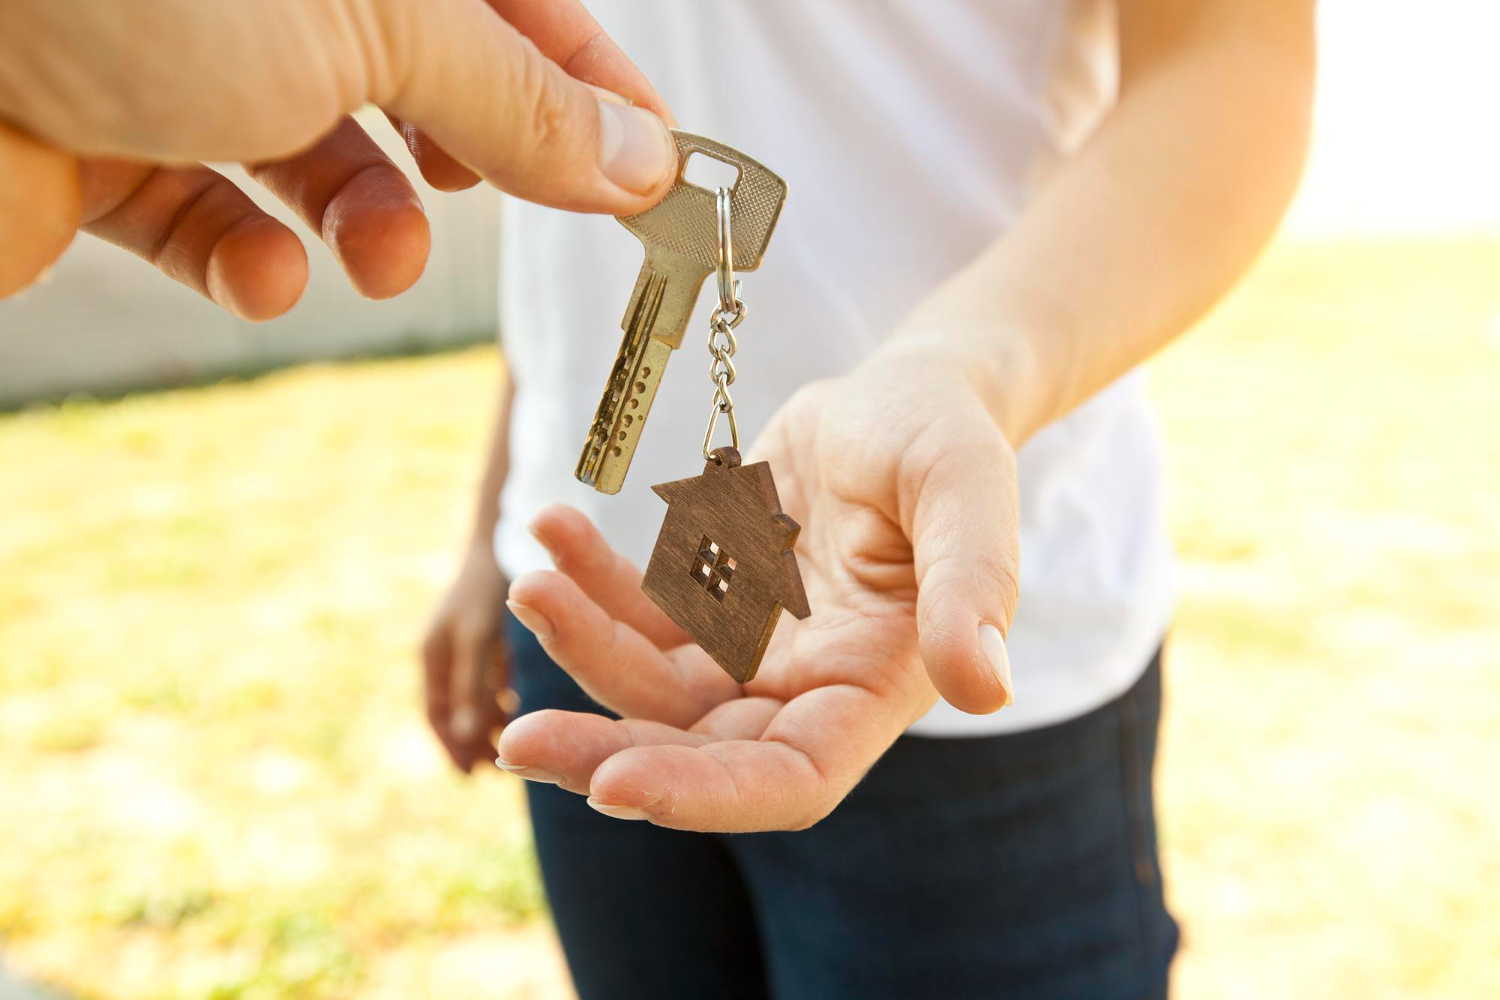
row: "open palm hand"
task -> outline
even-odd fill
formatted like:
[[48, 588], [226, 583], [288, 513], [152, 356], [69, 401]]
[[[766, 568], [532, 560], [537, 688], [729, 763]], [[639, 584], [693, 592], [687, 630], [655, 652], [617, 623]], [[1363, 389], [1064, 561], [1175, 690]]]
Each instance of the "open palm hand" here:
[[804, 828], [827, 816], [895, 739], [931, 705], [938, 693], [966, 711], [992, 711], [1009, 702], [1009, 673], [1000, 636], [1014, 611], [1016, 574], [1015, 479], [1012, 452], [962, 373], [943, 367], [882, 364], [808, 386], [781, 409], [747, 460], [770, 460], [785, 511], [803, 526], [796, 551], [813, 614], [801, 622], [784, 617], [752, 682], [735, 683], [640, 591], [640, 572], [608, 547], [581, 513], [559, 506], [541, 513], [533, 528], [554, 556], [559, 572], [531, 573], [511, 585], [510, 605], [552, 656], [592, 697], [624, 718], [556, 711], [533, 712], [512, 724], [501, 738], [500, 765], [532, 780], [555, 781], [606, 814], [690, 830], [739, 831]]

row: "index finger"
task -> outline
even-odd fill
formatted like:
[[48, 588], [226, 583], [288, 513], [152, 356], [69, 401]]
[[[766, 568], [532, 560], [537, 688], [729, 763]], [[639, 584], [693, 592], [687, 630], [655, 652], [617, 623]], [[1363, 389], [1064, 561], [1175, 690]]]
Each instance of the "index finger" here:
[[431, 241], [429, 224], [413, 185], [353, 118], [346, 116], [330, 134], [301, 154], [288, 159], [245, 165], [250, 176], [294, 210], [307, 226], [321, 237], [359, 292], [368, 298], [388, 298], [406, 290], [419, 278], [427, 262]]
[[307, 257], [299, 240], [285, 225], [265, 213], [229, 179], [205, 166], [157, 167], [139, 162], [90, 158], [81, 161], [82, 227], [86, 232], [136, 253], [173, 279], [189, 287], [244, 319], [260, 321], [284, 314], [297, 301], [307, 281]]

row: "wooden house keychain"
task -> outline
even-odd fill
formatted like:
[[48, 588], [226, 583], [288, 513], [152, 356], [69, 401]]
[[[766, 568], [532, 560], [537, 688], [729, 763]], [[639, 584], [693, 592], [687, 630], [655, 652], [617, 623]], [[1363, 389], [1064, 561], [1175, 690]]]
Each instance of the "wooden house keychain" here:
[[[702, 475], [653, 486], [653, 490], [668, 503], [668, 511], [643, 579], [643, 591], [733, 678], [742, 683], [753, 679], [783, 608], [800, 620], [811, 614], [793, 548], [801, 527], [782, 511], [768, 461], [743, 466], [739, 450], [739, 434], [729, 387], [735, 380], [736, 330], [747, 314], [734, 273], [731, 189], [719, 187], [716, 200], [718, 249], [717, 274], [718, 305], [710, 317], [709, 347], [714, 388], [712, 409], [701, 449], [705, 463]], [[713, 448], [714, 433], [721, 414], [728, 423], [732, 446]]]

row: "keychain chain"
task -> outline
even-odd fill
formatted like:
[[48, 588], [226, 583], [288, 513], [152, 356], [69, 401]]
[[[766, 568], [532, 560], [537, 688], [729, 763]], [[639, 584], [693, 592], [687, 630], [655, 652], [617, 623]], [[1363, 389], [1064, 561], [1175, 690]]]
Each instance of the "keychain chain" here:
[[[752, 159], [722, 147], [703, 146], [706, 153], [738, 168], [734, 188], [703, 189], [679, 178], [678, 199], [668, 195], [661, 225], [643, 227], [647, 258], [629, 309], [631, 318], [649, 310], [653, 317], [646, 325], [627, 320], [626, 346], [620, 355], [621, 391], [608, 390], [603, 405], [611, 421], [624, 398], [624, 412], [596, 438], [605, 457], [623, 458], [644, 417], [665, 360], [694, 317], [704, 279], [716, 273], [717, 299], [711, 303], [707, 341], [712, 400], [701, 449], [704, 461], [701, 474], [652, 487], [669, 506], [640, 586], [645, 595], [738, 684], [754, 679], [782, 611], [803, 619], [812, 614], [794, 550], [801, 526], [781, 508], [769, 459], [744, 463], [731, 388], [736, 382], [737, 329], [747, 316], [735, 270], [753, 271], [759, 264], [786, 197], [786, 184]], [[715, 446], [715, 432], [726, 417], [732, 446]], [[677, 293], [659, 291], [663, 277], [682, 282]], [[619, 487], [617, 472], [595, 488]], [[678, 133], [682, 158], [695, 151]], [[656, 295], [656, 305], [643, 301], [647, 294]], [[617, 468], [603, 463], [605, 474]]]
[[736, 369], [732, 359], [738, 346], [734, 331], [745, 318], [748, 310], [739, 296], [741, 282], [734, 276], [731, 222], [731, 189], [720, 187], [716, 197], [718, 245], [717, 279], [718, 303], [709, 320], [708, 350], [712, 357], [709, 373], [715, 388], [702, 448], [703, 459], [718, 461], [712, 450], [712, 440], [720, 414], [727, 418], [733, 447], [738, 450], [740, 442], [733, 401], [728, 389], [736, 379]]

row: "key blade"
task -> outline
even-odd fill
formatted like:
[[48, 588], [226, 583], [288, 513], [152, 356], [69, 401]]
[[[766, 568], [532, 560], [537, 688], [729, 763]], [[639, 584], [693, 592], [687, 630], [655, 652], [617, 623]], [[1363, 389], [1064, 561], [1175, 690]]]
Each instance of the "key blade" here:
[[718, 251], [714, 201], [716, 193], [687, 181], [681, 176], [691, 155], [696, 152], [737, 167], [738, 176], [731, 190], [731, 210], [733, 225], [733, 266], [738, 271], [753, 271], [759, 266], [779, 218], [787, 193], [787, 183], [764, 165], [729, 146], [695, 134], [672, 129], [679, 156], [679, 179], [655, 207], [633, 216], [619, 217], [619, 221], [649, 248], [658, 248], [712, 270], [716, 267]]
[[[703, 266], [661, 247], [648, 245], [645, 259], [621, 327], [629, 333], [632, 323], [643, 323], [647, 336], [665, 342], [674, 349], [681, 346], [702, 289], [713, 268]], [[663, 281], [658, 293], [660, 299], [641, 309], [641, 298], [649, 285], [648, 274], [659, 276]]]
[[620, 491], [639, 442], [641, 431], [672, 349], [669, 345], [646, 336], [618, 358], [575, 472], [575, 478], [600, 492], [612, 495]]
[[601, 492], [614, 495], [621, 489], [670, 355], [680, 345], [707, 272], [674, 255], [653, 248], [643, 265], [622, 324], [625, 334], [575, 471], [575, 478]]

